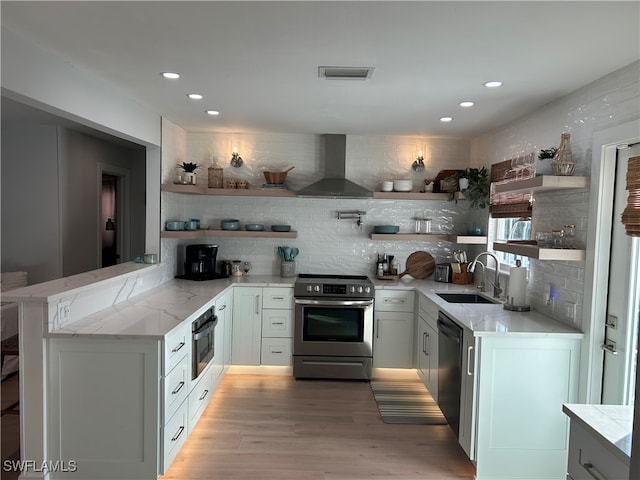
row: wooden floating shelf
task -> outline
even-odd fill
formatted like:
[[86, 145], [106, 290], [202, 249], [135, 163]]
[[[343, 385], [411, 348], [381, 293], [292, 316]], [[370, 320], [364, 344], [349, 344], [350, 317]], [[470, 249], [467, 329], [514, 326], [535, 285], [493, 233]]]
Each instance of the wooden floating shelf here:
[[369, 237], [373, 240], [396, 241], [421, 241], [425, 242], [444, 241], [461, 244], [486, 244], [487, 240], [487, 236], [473, 236], [449, 234], [412, 234], [408, 233], [388, 234], [379, 234], [371, 233]]
[[236, 189], [214, 188], [208, 188], [207, 186], [195, 185], [171, 184], [162, 184], [162, 191], [174, 193], [201, 195], [226, 196], [252, 196], [275, 197], [297, 197], [297, 192], [286, 189]]
[[232, 230], [204, 230], [182, 231], [165, 231], [167, 230], [161, 232], [161, 238], [173, 238], [192, 239], [206, 237], [214, 237], [223, 238], [227, 237], [246, 238], [297, 238], [298, 232], [296, 231], [284, 232], [260, 231]]
[[559, 191], [569, 189], [581, 189], [588, 188], [589, 184], [589, 178], [582, 176], [563, 176], [541, 175], [532, 178], [520, 180], [512, 182], [499, 184], [495, 184], [495, 193], [517, 193], [540, 192], [546, 192]]
[[377, 192], [373, 192], [373, 199], [387, 199], [410, 200], [447, 200], [450, 194], [446, 193], [420, 192], [379, 192], [375, 191]]
[[571, 249], [561, 249], [543, 248], [533, 245], [494, 242], [493, 247], [495, 250], [513, 254], [525, 256], [536, 259], [543, 260], [570, 261], [581, 261], [585, 260], [586, 256], [585, 250]]

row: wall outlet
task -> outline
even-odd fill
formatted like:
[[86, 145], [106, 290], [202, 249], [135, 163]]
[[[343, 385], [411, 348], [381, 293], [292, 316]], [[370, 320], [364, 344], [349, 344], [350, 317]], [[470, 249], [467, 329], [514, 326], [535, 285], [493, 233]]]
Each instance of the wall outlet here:
[[58, 319], [57, 326], [59, 327], [69, 322], [70, 320], [70, 308], [71, 300], [63, 300], [58, 303]]

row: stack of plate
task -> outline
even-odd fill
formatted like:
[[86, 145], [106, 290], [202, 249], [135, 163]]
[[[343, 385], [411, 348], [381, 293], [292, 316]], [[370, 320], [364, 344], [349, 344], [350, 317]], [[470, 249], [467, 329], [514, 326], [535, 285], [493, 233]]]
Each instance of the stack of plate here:
[[393, 187], [394, 191], [401, 192], [411, 192], [413, 187], [413, 183], [412, 180], [408, 179], [403, 179], [405, 180], [395, 180], [393, 183]]

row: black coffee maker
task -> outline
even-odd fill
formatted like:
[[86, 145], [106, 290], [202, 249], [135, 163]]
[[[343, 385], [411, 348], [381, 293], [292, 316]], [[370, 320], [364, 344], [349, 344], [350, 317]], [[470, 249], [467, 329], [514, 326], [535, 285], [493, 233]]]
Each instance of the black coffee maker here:
[[226, 275], [216, 273], [216, 259], [218, 246], [209, 244], [195, 244], [186, 246], [184, 267], [184, 275], [178, 277], [187, 279], [200, 281], [226, 277]]

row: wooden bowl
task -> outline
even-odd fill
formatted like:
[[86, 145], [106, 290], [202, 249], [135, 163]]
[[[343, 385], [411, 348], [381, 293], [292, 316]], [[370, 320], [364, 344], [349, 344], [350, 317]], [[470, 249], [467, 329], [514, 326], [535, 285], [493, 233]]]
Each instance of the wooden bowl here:
[[263, 173], [267, 183], [272, 184], [281, 184], [285, 182], [287, 176], [287, 172], [272, 172], [264, 171]]

